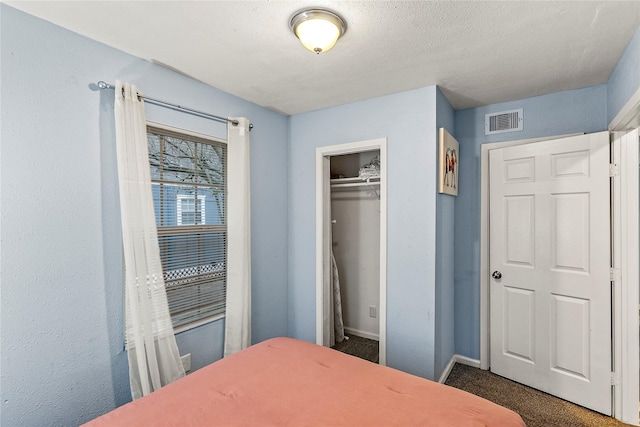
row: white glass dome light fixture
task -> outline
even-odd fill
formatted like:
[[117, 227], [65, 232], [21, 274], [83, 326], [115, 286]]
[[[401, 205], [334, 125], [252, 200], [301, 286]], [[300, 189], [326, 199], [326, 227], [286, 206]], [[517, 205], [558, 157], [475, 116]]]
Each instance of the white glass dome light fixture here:
[[346, 22], [336, 13], [326, 9], [313, 8], [304, 10], [297, 13], [290, 19], [290, 27], [293, 32], [307, 49], [318, 54], [328, 51], [335, 45], [337, 41], [346, 31]]

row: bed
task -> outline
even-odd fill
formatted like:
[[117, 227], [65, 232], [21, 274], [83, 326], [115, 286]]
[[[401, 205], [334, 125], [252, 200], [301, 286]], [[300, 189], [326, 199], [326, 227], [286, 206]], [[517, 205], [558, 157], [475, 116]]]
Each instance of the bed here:
[[325, 426], [480, 426], [521, 427], [525, 425], [519, 415], [503, 407], [466, 392], [370, 362], [310, 343], [289, 338], [275, 338], [260, 343], [201, 369], [147, 396], [122, 406], [86, 424], [91, 427], [108, 426]]

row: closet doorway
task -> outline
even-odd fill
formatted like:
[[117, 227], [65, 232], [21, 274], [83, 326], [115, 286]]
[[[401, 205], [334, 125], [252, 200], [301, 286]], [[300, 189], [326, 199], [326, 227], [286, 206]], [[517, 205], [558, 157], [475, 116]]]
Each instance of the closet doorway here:
[[[387, 260], [386, 193], [386, 139], [378, 139], [316, 148], [316, 344], [329, 347], [341, 338], [341, 331], [339, 327], [342, 322], [346, 335], [378, 340], [378, 363], [386, 365], [386, 267]], [[337, 315], [342, 307], [342, 316]]]

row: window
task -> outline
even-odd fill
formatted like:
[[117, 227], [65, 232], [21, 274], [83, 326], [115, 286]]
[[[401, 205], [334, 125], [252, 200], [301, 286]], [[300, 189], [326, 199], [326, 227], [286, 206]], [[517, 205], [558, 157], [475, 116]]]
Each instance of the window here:
[[160, 253], [170, 313], [174, 329], [184, 330], [215, 318], [225, 313], [226, 289], [227, 228], [226, 213], [227, 188], [226, 183], [226, 142], [150, 125], [147, 130], [152, 187]]
[[187, 195], [183, 194], [177, 196], [177, 225], [187, 225], [206, 224], [206, 216], [205, 212], [206, 208], [205, 201], [206, 196], [202, 195], [197, 196], [198, 203], [196, 205], [196, 199], [194, 195]]

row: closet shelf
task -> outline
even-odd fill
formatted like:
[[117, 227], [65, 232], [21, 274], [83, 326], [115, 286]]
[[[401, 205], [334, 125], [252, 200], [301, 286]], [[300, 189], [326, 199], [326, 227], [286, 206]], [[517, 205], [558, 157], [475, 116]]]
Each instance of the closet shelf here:
[[354, 177], [350, 178], [330, 179], [331, 188], [342, 188], [368, 186], [380, 186], [380, 177], [374, 177], [367, 179], [369, 180], [364, 180], [358, 177]]

